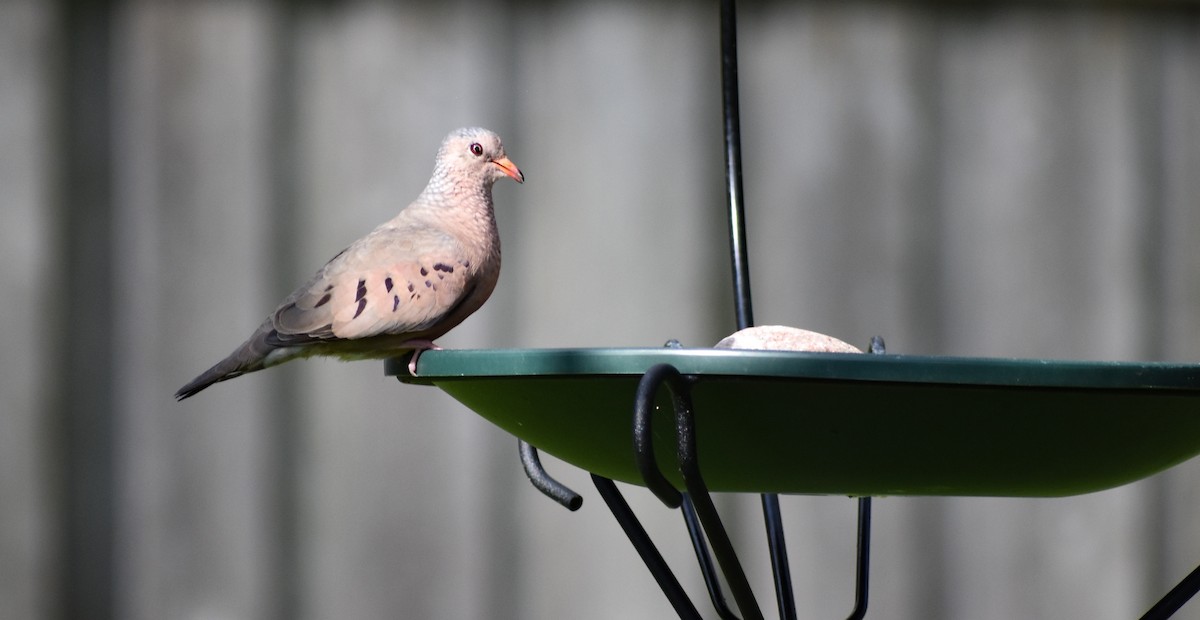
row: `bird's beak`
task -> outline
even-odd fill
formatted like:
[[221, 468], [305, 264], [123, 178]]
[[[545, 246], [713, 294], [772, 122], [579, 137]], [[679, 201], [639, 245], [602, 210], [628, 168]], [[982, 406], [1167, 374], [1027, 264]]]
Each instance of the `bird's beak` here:
[[491, 161], [492, 163], [500, 168], [504, 174], [510, 177], [519, 183], [523, 183], [524, 177], [522, 173], [514, 163], [506, 157]]

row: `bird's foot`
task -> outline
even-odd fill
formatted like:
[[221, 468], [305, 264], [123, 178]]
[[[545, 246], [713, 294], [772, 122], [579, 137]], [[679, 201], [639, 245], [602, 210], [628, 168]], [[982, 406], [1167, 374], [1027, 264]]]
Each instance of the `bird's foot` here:
[[442, 348], [430, 340], [411, 340], [403, 343], [400, 348], [412, 349], [413, 352], [408, 365], [408, 369], [411, 376], [416, 377], [417, 375], [416, 369], [417, 363], [420, 353], [426, 350], [442, 350]]

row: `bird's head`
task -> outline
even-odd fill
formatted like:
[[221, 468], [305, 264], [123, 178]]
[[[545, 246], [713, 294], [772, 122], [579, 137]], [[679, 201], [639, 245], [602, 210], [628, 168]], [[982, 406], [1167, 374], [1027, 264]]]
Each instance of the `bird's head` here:
[[506, 155], [500, 137], [491, 131], [481, 128], [464, 128], [452, 132], [443, 142], [437, 156], [437, 171], [470, 179], [478, 179], [488, 186], [506, 176], [520, 183], [524, 182], [524, 176], [518, 168]]

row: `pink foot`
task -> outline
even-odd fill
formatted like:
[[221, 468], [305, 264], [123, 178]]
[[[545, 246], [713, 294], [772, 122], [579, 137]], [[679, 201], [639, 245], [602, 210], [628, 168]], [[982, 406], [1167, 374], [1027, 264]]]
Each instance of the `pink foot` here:
[[420, 353], [426, 350], [442, 350], [442, 348], [429, 340], [410, 340], [401, 344], [398, 348], [409, 349], [413, 350], [412, 356], [408, 365], [408, 369], [411, 376], [416, 377], [417, 375], [416, 369], [417, 363]]

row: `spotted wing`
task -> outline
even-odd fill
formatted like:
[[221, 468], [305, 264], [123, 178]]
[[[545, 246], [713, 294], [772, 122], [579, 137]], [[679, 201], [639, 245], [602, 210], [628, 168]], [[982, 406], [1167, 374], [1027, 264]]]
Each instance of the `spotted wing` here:
[[460, 303], [471, 289], [469, 262], [462, 258], [461, 246], [452, 235], [433, 229], [403, 231], [395, 230], [376, 231], [334, 258], [307, 284], [296, 292], [273, 314], [272, 321], [280, 344], [287, 345], [318, 341], [355, 340], [381, 335], [411, 335], [415, 337], [437, 337], [437, 324]]

